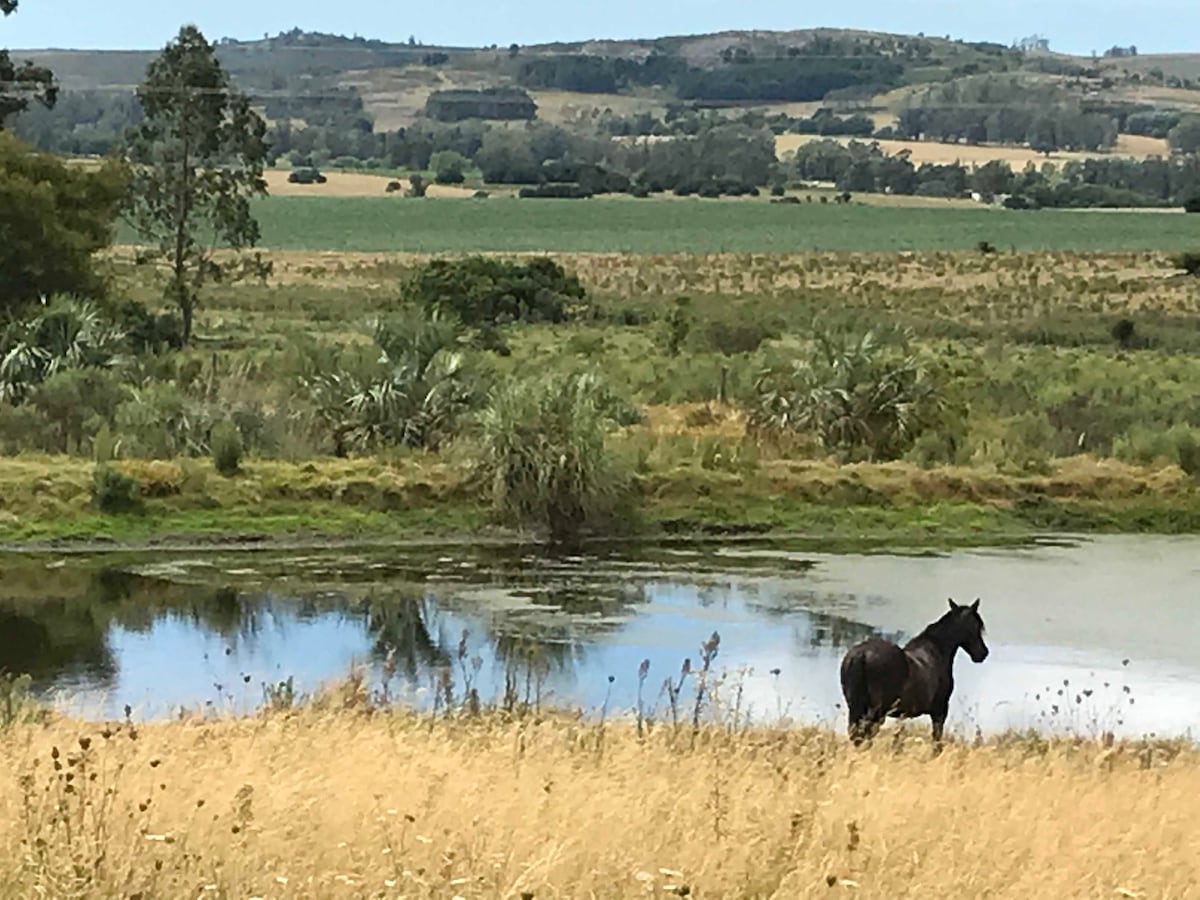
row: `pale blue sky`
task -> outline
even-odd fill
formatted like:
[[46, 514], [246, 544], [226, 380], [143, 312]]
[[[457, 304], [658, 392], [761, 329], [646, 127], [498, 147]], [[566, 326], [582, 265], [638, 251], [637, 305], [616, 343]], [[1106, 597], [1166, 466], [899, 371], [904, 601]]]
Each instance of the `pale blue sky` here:
[[1085, 54], [1114, 45], [1136, 44], [1142, 53], [1200, 51], [1200, 1], [1188, 0], [866, 0], [838, 6], [767, 0], [611, 0], [599, 3], [573, 3], [568, 0], [453, 0], [440, 3], [402, 3], [367, 0], [263, 2], [259, 0], [220, 0], [183, 4], [168, 0], [22, 0], [18, 14], [0, 22], [0, 46], [19, 48], [158, 48], [168, 41], [184, 22], [195, 22], [210, 39], [225, 37], [251, 39], [295, 28], [402, 41], [412, 34], [427, 44], [477, 45], [523, 43], [608, 37], [652, 37], [733, 29], [782, 29], [827, 26], [937, 35], [1009, 43], [1015, 38], [1038, 32], [1050, 39], [1052, 50]]

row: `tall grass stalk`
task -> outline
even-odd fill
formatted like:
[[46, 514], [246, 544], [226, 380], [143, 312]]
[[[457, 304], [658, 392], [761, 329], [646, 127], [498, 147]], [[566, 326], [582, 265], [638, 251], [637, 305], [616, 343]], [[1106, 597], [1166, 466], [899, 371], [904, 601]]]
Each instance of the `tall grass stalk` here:
[[614, 426], [610, 400], [599, 379], [589, 374], [553, 375], [511, 382], [496, 390], [481, 417], [481, 451], [477, 470], [487, 484], [495, 510], [506, 520], [542, 532], [554, 542], [569, 542], [588, 532], [598, 532], [615, 525], [630, 490], [626, 473], [605, 445], [605, 436]]

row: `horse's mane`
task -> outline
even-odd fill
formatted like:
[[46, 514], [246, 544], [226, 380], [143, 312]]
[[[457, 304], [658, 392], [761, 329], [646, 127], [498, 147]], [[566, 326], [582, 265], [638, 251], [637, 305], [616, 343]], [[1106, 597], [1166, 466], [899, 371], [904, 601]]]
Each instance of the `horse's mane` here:
[[[953, 610], [949, 610], [937, 620], [929, 624], [917, 635], [917, 639], [926, 638], [936, 641], [944, 635], [964, 607], [960, 607]], [[981, 619], [979, 619], [980, 629], [980, 635], [986, 633], [986, 629]]]

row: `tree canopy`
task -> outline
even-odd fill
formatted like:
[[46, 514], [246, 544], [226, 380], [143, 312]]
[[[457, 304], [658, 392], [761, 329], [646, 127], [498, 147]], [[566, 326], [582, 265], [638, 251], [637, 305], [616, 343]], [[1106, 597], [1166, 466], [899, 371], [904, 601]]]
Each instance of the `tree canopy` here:
[[102, 291], [102, 283], [94, 268], [92, 254], [111, 242], [115, 220], [125, 192], [125, 178], [120, 166], [110, 162], [94, 170], [66, 164], [52, 156], [34, 152], [11, 135], [0, 132], [0, 319], [11, 318], [39, 297], [58, 293], [90, 296]]
[[168, 298], [180, 307], [185, 343], [190, 337], [194, 312], [203, 283], [237, 271], [236, 265], [219, 266], [214, 260], [210, 244], [221, 244], [237, 250], [255, 246], [259, 238], [259, 225], [251, 213], [250, 199], [267, 191], [262, 171], [268, 154], [265, 121], [250, 108], [249, 98], [233, 89], [210, 44], [196, 27], [187, 25], [148, 68], [146, 78], [137, 93], [146, 118], [127, 135], [126, 155], [133, 169], [129, 207], [131, 219], [142, 238], [152, 243], [155, 254], [169, 263]]
[[[49, 69], [26, 62], [18, 64], [12, 60], [7, 50], [0, 49], [0, 129], [3, 129], [6, 119], [27, 109], [32, 99], [48, 107], [53, 106], [57, 98], [58, 88]], [[15, 12], [18, 5], [18, 0], [0, 0], [0, 14], [7, 16]]]

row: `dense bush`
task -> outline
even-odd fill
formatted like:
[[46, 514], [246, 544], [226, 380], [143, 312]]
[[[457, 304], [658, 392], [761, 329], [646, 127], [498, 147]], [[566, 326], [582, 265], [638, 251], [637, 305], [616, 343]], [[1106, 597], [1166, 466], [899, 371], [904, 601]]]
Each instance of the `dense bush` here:
[[429, 164], [435, 174], [435, 181], [439, 184], [461, 184], [465, 179], [465, 172], [469, 164], [469, 160], [455, 150], [444, 150], [433, 153]]
[[521, 263], [476, 256], [453, 260], [433, 260], [415, 272], [404, 287], [406, 297], [430, 310], [443, 310], [453, 314], [466, 325], [499, 324], [514, 322], [562, 322], [587, 296], [577, 276], [567, 274], [555, 261], [544, 257]]
[[214, 466], [219, 474], [230, 477], [239, 473], [243, 447], [241, 435], [236, 425], [229, 421], [220, 421], [213, 427], [210, 442]]
[[846, 459], [891, 460], [903, 456], [926, 427], [934, 424], [944, 405], [941, 387], [902, 342], [893, 347], [876, 332], [867, 332], [859, 337], [818, 333], [808, 353], [781, 364], [766, 368], [757, 379], [748, 412], [749, 426], [754, 432], [799, 432], [817, 438], [826, 450]]
[[0, 332], [0, 400], [21, 401], [41, 382], [60, 371], [77, 368], [103, 368], [118, 364], [126, 336], [106, 318], [95, 304], [66, 297], [55, 297], [32, 318], [17, 322]]
[[530, 199], [542, 198], [547, 199], [587, 199], [593, 196], [592, 192], [577, 183], [548, 183], [539, 185], [522, 187], [518, 193], [519, 198]]
[[495, 509], [505, 520], [540, 531], [555, 541], [570, 541], [589, 531], [614, 528], [630, 495], [627, 475], [605, 445], [605, 434], [618, 423], [613, 419], [611, 398], [601, 382], [592, 375], [553, 375], [506, 383], [495, 391], [481, 417], [481, 448], [477, 472], [487, 486]]
[[753, 353], [767, 340], [777, 339], [780, 335], [780, 330], [774, 323], [763, 321], [756, 321], [748, 317], [721, 317], [708, 320], [700, 331], [700, 336], [704, 347], [728, 356]]
[[142, 506], [139, 484], [135, 479], [120, 472], [106, 464], [96, 464], [93, 475], [92, 497], [95, 505], [103, 513], [116, 514], [138, 512]]
[[376, 323], [375, 340], [381, 352], [374, 371], [363, 374], [344, 370], [319, 373], [303, 381], [320, 422], [333, 440], [335, 455], [343, 456], [352, 451], [366, 452], [388, 446], [435, 449], [456, 434], [461, 417], [473, 405], [476, 389], [465, 354], [461, 350], [462, 327], [456, 320], [436, 309], [430, 314], [411, 309]]

